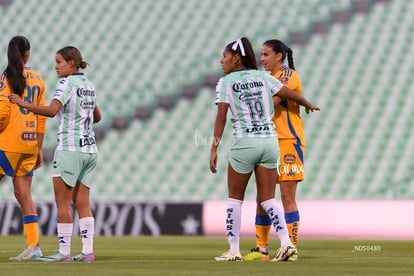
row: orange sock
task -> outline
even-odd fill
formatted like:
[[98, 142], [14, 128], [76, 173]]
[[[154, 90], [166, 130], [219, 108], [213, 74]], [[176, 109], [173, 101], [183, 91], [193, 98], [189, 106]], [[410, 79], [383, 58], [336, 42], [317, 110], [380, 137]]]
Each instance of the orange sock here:
[[298, 231], [300, 223], [298, 220], [297, 222], [289, 223], [287, 225], [288, 230], [290, 239], [293, 245], [296, 247], [298, 238]]
[[38, 245], [39, 241], [38, 216], [34, 215], [23, 216], [23, 224], [24, 232], [26, 239], [27, 246], [33, 247]]
[[271, 225], [255, 225], [256, 229], [257, 247], [264, 248], [268, 246], [269, 242]]
[[285, 218], [289, 234], [290, 239], [292, 244], [295, 246], [297, 245], [298, 237], [298, 231], [300, 223], [300, 219], [299, 212], [298, 210], [288, 213], [285, 213]]
[[255, 222], [256, 236], [256, 246], [263, 249], [268, 247], [270, 236], [270, 231], [272, 226], [271, 224], [272, 222], [268, 215], [260, 215], [256, 214]]

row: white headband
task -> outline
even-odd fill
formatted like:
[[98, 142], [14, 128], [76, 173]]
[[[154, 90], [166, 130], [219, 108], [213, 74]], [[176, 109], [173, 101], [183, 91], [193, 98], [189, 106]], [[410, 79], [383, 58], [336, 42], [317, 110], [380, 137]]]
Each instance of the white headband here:
[[240, 47], [241, 52], [242, 56], [245, 56], [246, 55], [245, 52], [242, 41], [240, 40], [242, 39], [237, 39], [237, 40], [232, 46], [232, 50], [235, 51], [237, 50], [237, 47]]

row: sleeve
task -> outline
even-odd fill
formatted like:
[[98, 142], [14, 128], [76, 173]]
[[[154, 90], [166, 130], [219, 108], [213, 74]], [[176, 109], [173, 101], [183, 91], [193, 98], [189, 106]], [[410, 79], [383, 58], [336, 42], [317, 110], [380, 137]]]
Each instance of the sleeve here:
[[[45, 116], [37, 115], [37, 132], [40, 133], [45, 133], [46, 125], [46, 118]], [[42, 80], [41, 88], [38, 105], [43, 106], [45, 106], [45, 88], [44, 83]]]
[[6, 83], [2, 80], [0, 80], [0, 131], [2, 131], [7, 125], [9, 121], [10, 114], [11, 104], [8, 98], [8, 96], [10, 93], [9, 89], [6, 87]]
[[295, 71], [293, 71], [292, 75], [288, 80], [286, 84], [286, 86], [292, 90], [301, 94], [302, 94], [302, 91], [300, 79], [298, 73]]
[[53, 99], [58, 100], [63, 105], [64, 105], [69, 101], [70, 97], [70, 88], [69, 90], [70, 83], [68, 78], [62, 78], [58, 83], [55, 89], [54, 96], [53, 94]]
[[228, 100], [226, 88], [226, 85], [223, 77], [221, 78], [220, 78], [216, 86], [216, 93], [215, 104], [222, 103], [226, 103], [230, 102]]
[[276, 95], [283, 86], [283, 84], [276, 78], [269, 74], [265, 73], [265, 80], [268, 85], [269, 85], [270, 91], [272, 95], [272, 96]]

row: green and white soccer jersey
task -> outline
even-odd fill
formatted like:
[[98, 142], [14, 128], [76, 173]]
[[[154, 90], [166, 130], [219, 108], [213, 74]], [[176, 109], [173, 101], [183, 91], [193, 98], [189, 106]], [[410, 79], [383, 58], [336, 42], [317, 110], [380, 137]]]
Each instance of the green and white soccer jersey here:
[[58, 140], [56, 150], [61, 150], [74, 152], [97, 153], [97, 149], [93, 129], [93, 114], [96, 104], [96, 98], [95, 89], [92, 83], [85, 77], [83, 73], [76, 73], [62, 79], [58, 83], [54, 93], [53, 99], [58, 100], [63, 105], [58, 115], [59, 121]]
[[216, 98], [215, 103], [228, 103], [233, 116], [231, 120], [233, 128], [233, 136], [240, 138], [245, 137], [267, 138], [276, 136], [275, 128], [272, 119], [274, 112], [272, 96], [276, 94], [283, 86], [277, 79], [265, 72], [256, 70], [239, 70], [231, 73], [221, 78], [218, 82], [216, 89]]

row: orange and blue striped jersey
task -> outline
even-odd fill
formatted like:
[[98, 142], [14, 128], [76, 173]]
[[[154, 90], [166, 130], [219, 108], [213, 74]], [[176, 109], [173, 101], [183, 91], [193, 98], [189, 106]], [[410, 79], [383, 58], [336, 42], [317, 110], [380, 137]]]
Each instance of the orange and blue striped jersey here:
[[[0, 150], [10, 152], [38, 154], [37, 133], [45, 133], [46, 117], [34, 114], [26, 109], [20, 107], [16, 104], [12, 104], [8, 99], [8, 95], [13, 93], [5, 75], [0, 75]], [[23, 73], [26, 78], [26, 87], [22, 96], [24, 101], [39, 105], [45, 105], [45, 86], [42, 77], [35, 71], [32, 68], [25, 66]]]
[[[297, 139], [303, 147], [305, 144], [305, 139], [303, 123], [300, 114], [300, 105], [292, 100], [283, 99], [275, 108], [275, 112], [273, 117], [273, 121], [276, 127], [276, 131], [279, 139]], [[299, 76], [295, 70], [291, 69], [286, 66], [282, 66], [274, 75], [281, 83], [296, 92], [302, 94], [302, 90]]]

